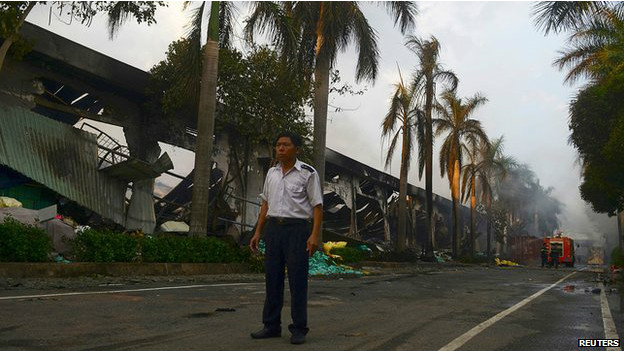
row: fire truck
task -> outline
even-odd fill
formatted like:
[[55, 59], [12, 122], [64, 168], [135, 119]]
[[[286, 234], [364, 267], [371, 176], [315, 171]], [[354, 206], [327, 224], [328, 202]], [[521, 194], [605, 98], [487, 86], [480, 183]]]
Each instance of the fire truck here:
[[549, 264], [552, 264], [552, 257], [551, 253], [555, 250], [559, 251], [559, 256], [558, 260], [559, 264], [564, 264], [569, 267], [573, 267], [575, 263], [575, 259], [574, 242], [571, 238], [563, 236], [560, 234], [553, 237], [544, 238], [544, 242], [546, 245], [549, 254], [548, 261]]

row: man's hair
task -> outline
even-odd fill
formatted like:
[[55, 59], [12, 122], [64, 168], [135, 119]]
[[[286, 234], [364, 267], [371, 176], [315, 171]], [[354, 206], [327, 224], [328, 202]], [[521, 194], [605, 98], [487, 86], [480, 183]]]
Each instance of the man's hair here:
[[303, 140], [301, 136], [296, 133], [289, 131], [283, 131], [278, 134], [274, 140], [273, 146], [274, 145], [276, 145], [278, 140], [282, 137], [286, 137], [290, 138], [291, 142], [297, 147], [301, 147], [303, 144]]

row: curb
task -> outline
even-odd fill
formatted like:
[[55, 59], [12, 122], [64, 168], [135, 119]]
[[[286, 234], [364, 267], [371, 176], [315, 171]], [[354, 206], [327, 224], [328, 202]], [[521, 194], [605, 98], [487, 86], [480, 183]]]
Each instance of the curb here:
[[246, 263], [231, 263], [227, 264], [223, 263], [82, 263], [0, 263], [0, 277], [5, 278], [44, 278], [57, 277], [62, 278], [99, 275], [104, 276], [143, 276], [194, 275], [235, 274], [250, 273], [254, 273]]

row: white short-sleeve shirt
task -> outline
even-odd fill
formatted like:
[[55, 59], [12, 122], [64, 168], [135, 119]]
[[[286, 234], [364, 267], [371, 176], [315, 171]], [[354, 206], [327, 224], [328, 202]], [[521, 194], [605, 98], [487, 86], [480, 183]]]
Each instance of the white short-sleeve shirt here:
[[297, 160], [294, 166], [284, 175], [280, 163], [269, 169], [265, 181], [262, 194], [259, 196], [268, 203], [268, 209], [267, 216], [273, 217], [298, 218], [309, 219], [313, 217], [313, 208], [318, 205], [322, 205], [323, 199], [320, 184], [320, 179], [315, 169], [309, 165]]

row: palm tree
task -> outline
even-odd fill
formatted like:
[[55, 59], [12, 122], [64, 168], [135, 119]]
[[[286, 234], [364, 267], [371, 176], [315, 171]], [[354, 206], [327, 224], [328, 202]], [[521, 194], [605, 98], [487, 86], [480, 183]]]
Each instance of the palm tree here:
[[[414, 84], [406, 88], [399, 70], [400, 82], [395, 85], [395, 91], [392, 96], [390, 108], [383, 121], [382, 126], [382, 138], [392, 137], [386, 157], [386, 169], [390, 165], [399, 137], [402, 137], [400, 176], [398, 207], [398, 232], [397, 236], [396, 251], [405, 251], [407, 206], [407, 188], [408, 182], [407, 177], [409, 169], [414, 140], [417, 136], [419, 142], [422, 142], [424, 131], [422, 127], [423, 123], [423, 112], [417, 107], [414, 91], [416, 87]], [[418, 132], [418, 136], [413, 134]]]
[[570, 68], [565, 81], [571, 83], [582, 77], [588, 78], [592, 81], [596, 82], [622, 71], [621, 64], [624, 53], [624, 18], [622, 13], [609, 9], [603, 9], [592, 17], [583, 28], [579, 29], [569, 37], [566, 51], [560, 51], [561, 56], [555, 62], [559, 69]]
[[537, 3], [534, 8], [535, 23], [537, 27], [543, 29], [546, 35], [550, 32], [571, 31], [568, 41], [568, 46], [564, 51], [560, 51], [561, 57], [556, 60], [555, 64], [559, 69], [570, 68], [565, 80], [565, 82], [572, 83], [581, 77], [586, 77], [593, 81], [597, 81], [612, 74], [622, 70], [620, 63], [624, 54], [622, 47], [624, 43], [624, 3], [618, 2], [591, 1], [569, 2], [549, 1]]
[[457, 97], [455, 92], [447, 91], [442, 96], [442, 103], [435, 106], [436, 110], [441, 117], [434, 119], [433, 123], [436, 128], [436, 137], [444, 133], [448, 133], [442, 145], [440, 152], [440, 160], [441, 176], [448, 175], [453, 204], [453, 219], [454, 223], [452, 251], [453, 256], [457, 258], [459, 251], [459, 205], [460, 171], [462, 164], [462, 158], [466, 143], [478, 144], [480, 142], [487, 142], [488, 138], [482, 128], [480, 121], [470, 118], [476, 109], [488, 100], [478, 94], [463, 103], [462, 99]]
[[491, 219], [492, 204], [494, 197], [494, 193], [493, 184], [499, 179], [504, 179], [511, 168], [515, 167], [517, 164], [514, 158], [503, 154], [503, 146], [504, 138], [502, 136], [488, 143], [481, 143], [478, 145], [470, 145], [473, 151], [469, 154], [471, 162], [462, 167], [463, 176], [462, 179], [462, 204], [470, 195], [471, 199], [471, 253], [474, 254], [474, 242], [475, 238], [474, 233], [474, 210], [476, 205], [477, 191], [479, 194], [479, 202], [486, 207], [487, 218], [488, 222], [487, 226], [486, 251], [489, 257], [491, 253]]
[[605, 9], [621, 10], [624, 6], [624, 4], [616, 2], [606, 1], [542, 1], [537, 3], [533, 7], [533, 14], [536, 27], [543, 30], [546, 35], [552, 31], [556, 33], [569, 30], [577, 30], [587, 25], [592, 19], [594, 15]]
[[433, 259], [433, 190], [432, 181], [433, 159], [433, 133], [432, 112], [435, 100], [436, 92], [436, 87], [438, 83], [449, 83], [449, 91], [453, 91], [457, 88], [458, 80], [456, 76], [452, 71], [446, 70], [442, 67], [438, 60], [441, 47], [437, 39], [433, 36], [428, 40], [423, 40], [413, 36], [409, 36], [405, 45], [412, 50], [419, 59], [420, 67], [415, 73], [413, 81], [417, 93], [424, 103], [425, 122], [423, 147], [419, 147], [419, 179], [422, 179], [423, 170], [425, 170], [426, 210], [426, 231], [425, 258]]
[[[379, 53], [377, 46], [377, 37], [360, 8], [358, 2], [338, 2], [323, 1], [319, 2], [256, 2], [245, 28], [248, 39], [252, 41], [254, 34], [267, 32], [277, 48], [290, 58], [297, 58], [302, 67], [309, 67], [314, 73], [314, 127], [313, 158], [323, 186], [325, 173], [326, 128], [330, 71], [335, 63], [338, 52], [344, 50], [352, 43], [356, 45], [358, 56], [356, 71], [356, 81], [367, 80], [374, 81], [377, 75]], [[390, 1], [384, 3], [403, 34], [414, 26], [417, 7], [413, 2]]]
[[[197, 127], [197, 134], [195, 148], [195, 163], [189, 233], [192, 236], [206, 236], [208, 224], [209, 196], [212, 162], [213, 139], [216, 102], [216, 90], [218, 74], [219, 40], [224, 37], [222, 28], [226, 28], [229, 22], [229, 4], [213, 1], [211, 5], [208, 26], [207, 41], [202, 51], [201, 78]], [[199, 33], [201, 26], [201, 19], [197, 27], [197, 14], [201, 15], [203, 7], [195, 15], [195, 30], [190, 33]], [[196, 40], [199, 40], [199, 36], [195, 35]]]
[[487, 152], [488, 145], [481, 143], [484, 145], [476, 145], [468, 144], [467, 146], [466, 153], [468, 154], [470, 163], [463, 165], [461, 169], [462, 174], [461, 193], [461, 203], [464, 203], [470, 197], [470, 256], [474, 258], [475, 234], [475, 213], [477, 193], [477, 182], [479, 182], [482, 197], [485, 197], [486, 193], [491, 191], [488, 181], [483, 172], [481, 160], [482, 154]]

